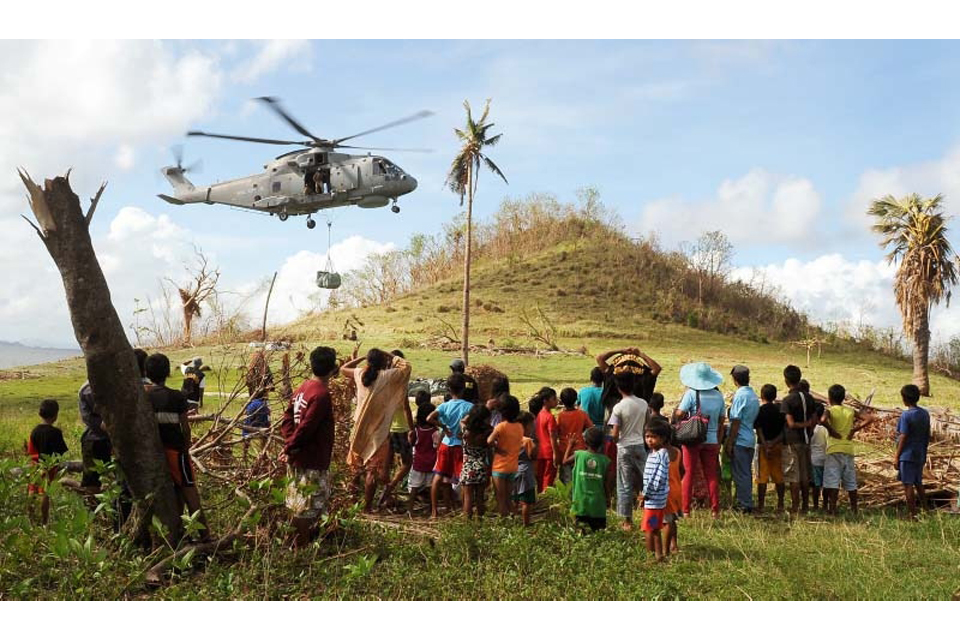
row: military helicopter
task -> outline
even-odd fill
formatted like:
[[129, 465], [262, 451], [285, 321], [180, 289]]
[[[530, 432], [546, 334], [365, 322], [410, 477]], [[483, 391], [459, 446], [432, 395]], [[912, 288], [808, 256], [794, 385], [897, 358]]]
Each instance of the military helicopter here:
[[[285, 222], [291, 215], [307, 215], [307, 227], [312, 229], [317, 225], [310, 215], [319, 210], [351, 205], [367, 208], [382, 207], [393, 201], [392, 212], [399, 213], [398, 198], [415, 190], [418, 181], [386, 157], [372, 155], [368, 151], [404, 151], [429, 152], [429, 149], [406, 149], [359, 147], [343, 144], [345, 141], [431, 116], [432, 112], [424, 110], [398, 120], [342, 138], [328, 139], [317, 137], [306, 129], [283, 108], [276, 97], [258, 98], [301, 135], [307, 136], [307, 140], [280, 140], [189, 131], [186, 135], [277, 145], [295, 145], [303, 147], [286, 153], [265, 164], [261, 173], [204, 186], [195, 186], [184, 176], [189, 170], [178, 156], [176, 165], [164, 167], [161, 171], [174, 188], [174, 195], [157, 194], [162, 200], [175, 205], [195, 203], [222, 204], [270, 213]], [[368, 155], [353, 155], [337, 153], [337, 149], [365, 149]]]

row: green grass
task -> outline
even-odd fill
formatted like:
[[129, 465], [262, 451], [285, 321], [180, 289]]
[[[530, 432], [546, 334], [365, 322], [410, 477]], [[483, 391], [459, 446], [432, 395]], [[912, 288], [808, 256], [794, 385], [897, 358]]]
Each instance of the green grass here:
[[[192, 569], [177, 570], [156, 590], [145, 589], [141, 576], [165, 551], [144, 558], [111, 534], [102, 515], [92, 517], [75, 495], [55, 488], [51, 524], [43, 529], [26, 519], [25, 480], [11, 477], [8, 462], [0, 471], [0, 599], [331, 599], [607, 600], [618, 599], [665, 600], [948, 600], [960, 587], [960, 516], [927, 513], [920, 523], [904, 522], [888, 511], [867, 513], [862, 519], [809, 517], [797, 520], [774, 516], [759, 518], [726, 513], [719, 521], [697, 513], [680, 523], [680, 554], [658, 566], [644, 549], [641, 534], [620, 532], [611, 513], [608, 530], [582, 536], [562, 517], [554, 516], [525, 530], [517, 522], [444, 520], [435, 539], [383, 528], [344, 513], [330, 536], [296, 552], [282, 543], [281, 511], [269, 506], [252, 533], [256, 541]], [[224, 499], [224, 490], [207, 484], [202, 488], [217, 532], [233, 526], [242, 508]]]

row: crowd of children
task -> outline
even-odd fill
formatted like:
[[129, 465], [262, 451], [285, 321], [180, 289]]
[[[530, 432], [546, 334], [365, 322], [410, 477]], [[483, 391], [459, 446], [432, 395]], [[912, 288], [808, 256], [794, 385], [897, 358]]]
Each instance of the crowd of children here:
[[[622, 528], [631, 530], [635, 508], [641, 509], [640, 524], [649, 550], [659, 559], [678, 550], [678, 521], [690, 513], [685, 460], [696, 459], [706, 475], [721, 468], [717, 459], [703, 461], [703, 455], [730, 458], [736, 490], [734, 508], [746, 512], [764, 510], [768, 482], [776, 485], [777, 509], [783, 511], [787, 484], [791, 490], [791, 511], [806, 511], [811, 491], [814, 507], [835, 515], [840, 491], [847, 492], [851, 511], [858, 511], [854, 436], [858, 430], [856, 411], [844, 404], [846, 389], [837, 383], [828, 389], [829, 406], [824, 407], [811, 394], [797, 366], [784, 369], [784, 381], [789, 391], [778, 404], [776, 386], [764, 383], [758, 397], [749, 384], [749, 369], [739, 364], [730, 372], [737, 389], [727, 412], [722, 397], [714, 428], [715, 449], [699, 440], [678, 441], [678, 422], [695, 417], [710, 424], [706, 400], [723, 377], [702, 362], [695, 365], [707, 382], [700, 386], [681, 375], [696, 397], [686, 398], [669, 418], [661, 415], [665, 398], [653, 390], [660, 367], [636, 348], [620, 350], [617, 363], [594, 368], [584, 389], [544, 387], [529, 400], [525, 412], [505, 377], [494, 380], [492, 398], [479, 402], [476, 383], [455, 364], [447, 381], [448, 397], [436, 407], [425, 390], [415, 396], [415, 409], [397, 408], [389, 434], [389, 457], [399, 456], [401, 463], [378, 504], [382, 506], [395, 488], [406, 479], [409, 514], [429, 495], [429, 513], [437, 518], [442, 503], [450, 513], [458, 500], [466, 517], [484, 516], [490, 487], [500, 516], [519, 514], [524, 525], [530, 525], [531, 509], [539, 494], [559, 481], [570, 487], [571, 513], [584, 527], [594, 531], [607, 527], [607, 514], [614, 500]], [[291, 482], [287, 503], [294, 512], [299, 537], [306, 539], [311, 525], [325, 508], [335, 424], [327, 381], [339, 372], [334, 349], [319, 346], [309, 356], [313, 375], [292, 394], [281, 427], [285, 442], [282, 458], [289, 465]], [[206, 527], [189, 453], [191, 412], [203, 397], [165, 387], [171, 369], [167, 356], [137, 351], [144, 388], [157, 417], [159, 434], [179, 500]], [[923, 499], [922, 472], [930, 435], [929, 413], [917, 406], [920, 396], [917, 386], [907, 384], [900, 392], [906, 409], [900, 417], [895, 463], [912, 517]], [[58, 403], [45, 399], [40, 406], [41, 423], [32, 432], [26, 448], [34, 463], [64, 455], [68, 450], [56, 423]], [[251, 390], [243, 428], [245, 458], [248, 440], [269, 428], [268, 383]], [[88, 427], [106, 432], [88, 384], [80, 392], [81, 415]], [[40, 485], [31, 485], [31, 492], [38, 492], [57, 475], [57, 466], [49, 466]], [[397, 351], [389, 357], [396, 366], [408, 366]], [[40, 515], [45, 523], [50, 506], [44, 495]], [[197, 364], [186, 378], [195, 392]], [[757, 506], [753, 505], [752, 485], [756, 468]], [[299, 493], [308, 484], [312, 492]]]

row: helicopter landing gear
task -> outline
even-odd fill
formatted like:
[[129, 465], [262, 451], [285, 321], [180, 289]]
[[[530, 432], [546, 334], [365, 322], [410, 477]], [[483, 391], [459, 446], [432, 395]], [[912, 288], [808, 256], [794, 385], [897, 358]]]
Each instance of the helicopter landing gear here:
[[314, 229], [316, 225], [316, 221], [309, 217], [308, 218], [306, 222], [306, 225], [308, 229]]
[[289, 217], [287, 213], [278, 213], [277, 216], [280, 221], [286, 221]]
[[394, 204], [391, 208], [391, 211], [396, 214], [400, 214], [400, 208], [397, 204], [395, 198], [394, 200]]

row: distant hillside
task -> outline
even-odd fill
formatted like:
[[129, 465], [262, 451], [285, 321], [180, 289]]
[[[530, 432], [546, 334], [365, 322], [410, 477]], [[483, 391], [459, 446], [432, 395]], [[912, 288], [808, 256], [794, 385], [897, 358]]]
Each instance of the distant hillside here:
[[0, 341], [0, 369], [46, 363], [74, 357], [81, 355], [80, 350], [31, 347], [15, 342]]
[[[535, 195], [522, 200], [506, 200], [490, 222], [476, 225], [472, 290], [474, 345], [493, 341], [545, 347], [552, 341], [570, 347], [570, 338], [609, 338], [647, 333], [674, 333], [681, 328], [724, 334], [756, 342], [787, 342], [824, 334], [781, 298], [741, 282], [731, 282], [698, 269], [686, 254], [661, 248], [655, 240], [631, 238], [624, 232], [617, 218], [602, 208], [594, 192], [588, 192], [579, 205], [561, 203], [549, 196]], [[360, 318], [379, 316], [398, 333], [429, 337], [459, 338], [462, 280], [463, 228], [457, 219], [436, 237], [415, 236], [408, 249], [372, 257], [364, 268], [345, 275], [343, 287], [331, 300], [341, 311], [308, 316], [284, 329], [292, 336], [308, 337], [318, 327], [336, 331], [354, 307], [361, 309]]]

